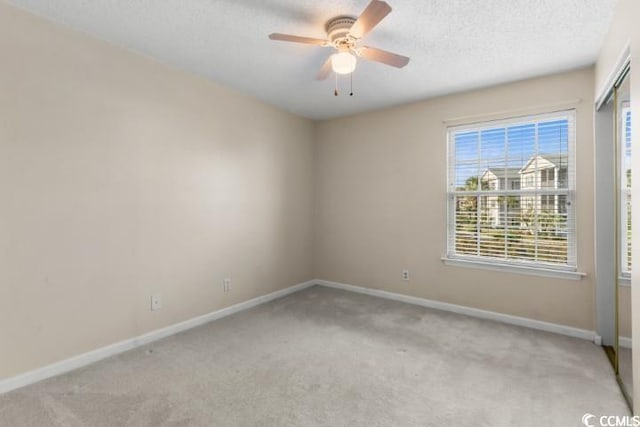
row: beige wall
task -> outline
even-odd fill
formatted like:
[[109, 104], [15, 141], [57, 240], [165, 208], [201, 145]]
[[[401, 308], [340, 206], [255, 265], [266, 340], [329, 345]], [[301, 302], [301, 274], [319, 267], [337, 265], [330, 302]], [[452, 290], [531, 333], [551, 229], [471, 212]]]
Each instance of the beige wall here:
[[[596, 72], [595, 87], [598, 94], [607, 89], [607, 84], [610, 84], [609, 77], [615, 70], [618, 60], [626, 49], [630, 47], [632, 62], [630, 81], [631, 85], [632, 131], [632, 153], [640, 153], [640, 97], [640, 66], [637, 61], [640, 56], [640, 28], [637, 24], [640, 13], [640, 0], [619, 0], [612, 24], [599, 55], [595, 68]], [[632, 321], [632, 339], [634, 343], [640, 342], [640, 293], [638, 289], [640, 282], [640, 269], [634, 268], [632, 274], [631, 301], [630, 305]], [[640, 351], [633, 351], [633, 368], [635, 389], [634, 398], [634, 410], [636, 414], [640, 413], [640, 393], [638, 389], [640, 382]], [[632, 175], [632, 200], [640, 200], [640, 174], [634, 172], [640, 170], [640, 156], [634, 155], [632, 160], [634, 173]], [[632, 228], [640, 231], [640, 210], [633, 209]], [[640, 251], [633, 250], [633, 266], [640, 266]], [[634, 248], [640, 247], [640, 235], [634, 232], [632, 244]]]
[[[0, 326], [0, 379], [311, 279], [311, 222], [313, 142], [313, 124], [219, 86], [118, 48], [51, 24], [0, 2]], [[149, 295], [155, 292], [163, 293], [164, 309], [149, 311]], [[233, 281], [231, 293], [222, 293], [222, 278], [229, 276]]]
[[[524, 81], [325, 122], [317, 124], [316, 169], [316, 207], [314, 257], [316, 278], [380, 289], [592, 330], [594, 329], [593, 242], [593, 69], [588, 69]], [[441, 259], [446, 250], [446, 125], [442, 122], [447, 119], [532, 108], [578, 99], [582, 100], [577, 106], [577, 213], [579, 270], [586, 273], [586, 277], [578, 281], [548, 278], [444, 265]], [[401, 281], [401, 271], [404, 267], [410, 270], [410, 283]], [[509, 116], [515, 113], [499, 113], [491, 116]]]

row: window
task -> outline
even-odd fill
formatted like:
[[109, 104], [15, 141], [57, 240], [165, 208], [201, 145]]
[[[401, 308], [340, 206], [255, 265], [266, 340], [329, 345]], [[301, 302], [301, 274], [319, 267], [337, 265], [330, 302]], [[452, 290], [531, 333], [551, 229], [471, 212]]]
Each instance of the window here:
[[631, 192], [631, 111], [628, 104], [622, 108], [622, 130], [621, 134], [622, 144], [620, 144], [621, 157], [620, 178], [620, 189], [621, 187], [620, 202], [621, 206], [619, 211], [621, 215], [620, 221], [621, 227], [620, 226], [621, 234], [620, 238], [621, 248], [621, 272], [623, 277], [630, 277], [632, 264], [631, 257]]
[[541, 195], [541, 208], [542, 212], [546, 212], [553, 209], [555, 204], [555, 200], [554, 202], [555, 196], [553, 195]]
[[565, 195], [558, 195], [558, 211], [563, 214], [567, 214], [567, 196]]
[[[524, 118], [453, 127], [448, 129], [448, 238], [447, 259], [568, 271], [576, 271], [575, 212], [572, 201], [575, 193], [574, 166], [573, 156], [575, 141], [574, 125], [576, 113], [572, 110]], [[498, 187], [478, 185], [488, 174], [506, 184]]]
[[541, 186], [544, 188], [553, 188], [555, 184], [554, 180], [555, 178], [555, 169], [551, 168], [547, 168], [549, 169], [543, 169], [541, 172]]

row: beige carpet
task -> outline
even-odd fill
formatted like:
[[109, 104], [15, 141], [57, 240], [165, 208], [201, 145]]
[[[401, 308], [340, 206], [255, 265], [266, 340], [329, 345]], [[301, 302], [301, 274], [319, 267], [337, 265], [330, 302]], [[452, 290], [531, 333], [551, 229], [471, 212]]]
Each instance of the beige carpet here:
[[0, 396], [0, 426], [347, 426], [510, 426], [580, 426], [583, 413], [627, 415], [627, 408], [602, 350], [589, 342], [342, 291], [315, 287], [92, 365], [83, 369]]

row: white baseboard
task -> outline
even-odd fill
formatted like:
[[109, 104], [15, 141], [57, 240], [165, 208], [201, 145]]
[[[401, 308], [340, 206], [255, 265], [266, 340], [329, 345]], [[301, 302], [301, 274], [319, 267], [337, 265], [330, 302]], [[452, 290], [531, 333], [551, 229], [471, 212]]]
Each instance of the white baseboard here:
[[[156, 330], [85, 353], [12, 377], [0, 380], [0, 394], [49, 378], [71, 371], [109, 357], [175, 334], [282, 297], [315, 285], [319, 285], [388, 299], [440, 310], [506, 323], [583, 339], [595, 342], [599, 338], [595, 332], [563, 325], [463, 306], [375, 289], [324, 280], [311, 280], [225, 308]], [[620, 346], [631, 349], [631, 338], [620, 337]]]
[[628, 337], [624, 337], [620, 336], [619, 339], [619, 346], [623, 348], [632, 349], [632, 339]]
[[453, 304], [411, 296], [386, 291], [324, 280], [316, 280], [315, 283], [323, 286], [345, 290], [388, 299], [445, 311], [461, 314], [473, 317], [497, 321], [500, 322], [554, 333], [587, 340], [595, 342], [597, 338], [597, 334], [593, 331], [537, 320], [495, 312]]
[[147, 333], [133, 338], [122, 341], [94, 350], [12, 377], [0, 380], [0, 394], [52, 377], [71, 371], [109, 357], [175, 334], [233, 314], [282, 297], [314, 285], [316, 281], [308, 281], [268, 294], [264, 295], [200, 316], [156, 330]]

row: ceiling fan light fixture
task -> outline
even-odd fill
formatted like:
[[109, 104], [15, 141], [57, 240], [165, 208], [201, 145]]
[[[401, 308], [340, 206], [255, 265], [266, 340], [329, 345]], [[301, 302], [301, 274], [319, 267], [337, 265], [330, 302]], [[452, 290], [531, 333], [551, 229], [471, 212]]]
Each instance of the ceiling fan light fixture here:
[[348, 52], [340, 52], [331, 56], [331, 60], [332, 66], [333, 71], [338, 74], [350, 74], [355, 70], [357, 61], [355, 56]]

